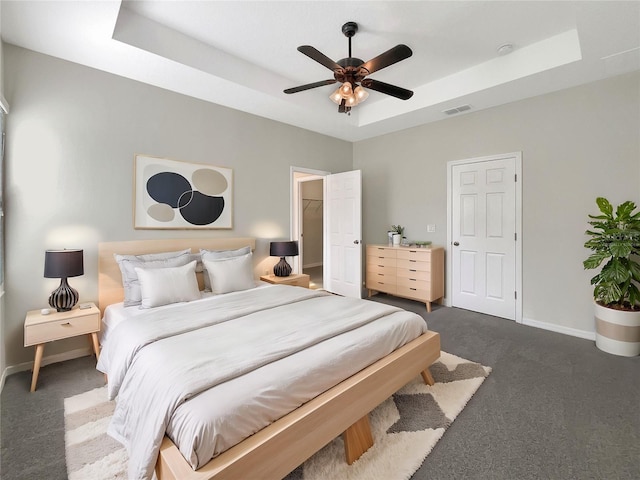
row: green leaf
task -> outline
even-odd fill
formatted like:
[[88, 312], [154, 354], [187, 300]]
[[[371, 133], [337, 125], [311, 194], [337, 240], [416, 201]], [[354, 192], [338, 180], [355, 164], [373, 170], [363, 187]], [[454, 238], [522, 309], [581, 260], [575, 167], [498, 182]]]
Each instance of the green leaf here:
[[601, 212], [610, 217], [612, 216], [613, 210], [612, 206], [608, 200], [602, 197], [597, 197], [596, 202]]
[[630, 261], [629, 267], [628, 267], [632, 277], [635, 281], [640, 282], [640, 264], [634, 261]]
[[612, 243], [609, 249], [612, 256], [619, 257], [626, 257], [631, 254], [632, 246], [630, 242], [619, 242], [617, 243]]
[[628, 295], [629, 301], [632, 306], [640, 304], [640, 291], [634, 284], [630, 284], [628, 288]]
[[594, 253], [587, 258], [583, 263], [584, 269], [593, 269], [598, 267], [602, 262], [604, 260], [610, 256], [606, 253]]
[[601, 270], [601, 275], [604, 280], [608, 282], [610, 281], [619, 284], [623, 283], [629, 279], [630, 277], [629, 271], [617, 259], [613, 259]]
[[618, 206], [616, 210], [616, 215], [620, 221], [621, 220], [625, 221], [630, 218], [631, 214], [636, 207], [635, 203], [630, 201], [626, 201]]

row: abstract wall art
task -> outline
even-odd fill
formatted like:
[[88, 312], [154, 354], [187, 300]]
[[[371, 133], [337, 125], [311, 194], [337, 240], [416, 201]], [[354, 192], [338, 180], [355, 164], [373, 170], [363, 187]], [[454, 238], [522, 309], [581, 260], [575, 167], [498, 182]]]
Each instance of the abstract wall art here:
[[137, 154], [134, 159], [134, 229], [232, 229], [232, 204], [233, 196], [232, 169], [204, 164], [197, 164]]

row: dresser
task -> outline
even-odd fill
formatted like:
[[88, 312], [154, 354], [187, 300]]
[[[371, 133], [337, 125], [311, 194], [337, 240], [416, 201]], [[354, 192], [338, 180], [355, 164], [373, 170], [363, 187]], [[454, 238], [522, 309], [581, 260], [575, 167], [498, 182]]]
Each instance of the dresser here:
[[444, 248], [436, 246], [428, 248], [417, 248], [382, 245], [367, 245], [366, 250], [366, 287], [370, 296], [377, 291], [424, 302], [428, 312], [431, 312], [431, 303], [442, 299], [444, 295]]

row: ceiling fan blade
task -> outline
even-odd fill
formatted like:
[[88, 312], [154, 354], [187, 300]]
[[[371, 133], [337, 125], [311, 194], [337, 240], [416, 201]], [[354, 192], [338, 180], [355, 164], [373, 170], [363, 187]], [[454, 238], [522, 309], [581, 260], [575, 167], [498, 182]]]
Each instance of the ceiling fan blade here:
[[410, 57], [412, 54], [412, 50], [407, 46], [403, 44], [400, 44], [366, 62], [359, 67], [365, 68], [370, 74]]
[[383, 93], [403, 100], [407, 100], [413, 96], [413, 91], [409, 90], [393, 85], [383, 82], [371, 79], [365, 78], [361, 83], [363, 87]]
[[299, 92], [319, 87], [336, 83], [336, 79], [329, 79], [317, 82], [316, 82], [295, 87], [284, 90], [284, 94], [290, 94]]
[[342, 71], [343, 69], [340, 65], [335, 62], [313, 47], [308, 45], [304, 45], [299, 47], [298, 46], [298, 51], [333, 71], [337, 70]]

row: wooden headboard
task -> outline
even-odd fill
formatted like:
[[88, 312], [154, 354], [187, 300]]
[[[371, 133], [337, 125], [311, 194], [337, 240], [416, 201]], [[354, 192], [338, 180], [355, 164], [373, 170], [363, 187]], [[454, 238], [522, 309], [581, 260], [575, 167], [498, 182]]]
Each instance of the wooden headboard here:
[[[124, 292], [121, 272], [113, 254], [133, 255], [183, 250], [191, 247], [192, 253], [199, 253], [199, 249], [216, 250], [224, 250], [235, 249], [250, 246], [252, 251], [255, 250], [255, 238], [248, 237], [246, 238], [208, 238], [176, 239], [154, 239], [114, 242], [102, 242], [98, 244], [99, 260], [98, 270], [99, 274], [98, 284], [99, 288], [99, 307], [102, 313], [108, 305], [124, 301]], [[202, 289], [202, 279], [199, 273], [199, 282]]]

